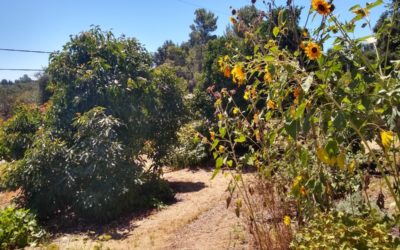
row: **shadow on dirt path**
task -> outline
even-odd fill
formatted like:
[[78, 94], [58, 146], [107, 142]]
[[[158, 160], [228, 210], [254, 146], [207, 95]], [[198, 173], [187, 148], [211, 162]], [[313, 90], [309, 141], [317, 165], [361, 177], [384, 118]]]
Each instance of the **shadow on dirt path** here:
[[160, 210], [153, 211], [140, 217], [127, 217], [117, 221], [115, 227], [110, 227], [103, 231], [107, 236], [105, 241], [98, 238], [99, 233], [95, 233], [97, 240], [88, 232], [84, 233], [80, 232], [62, 234], [53, 241], [52, 245], [56, 245], [61, 249], [160, 249], [248, 249], [247, 240], [248, 236], [240, 220], [235, 216], [233, 211], [225, 208], [227, 194], [225, 190], [229, 182], [229, 178], [219, 175], [211, 181], [212, 172], [205, 170], [184, 170], [164, 173], [164, 177], [176, 192], [176, 202]]

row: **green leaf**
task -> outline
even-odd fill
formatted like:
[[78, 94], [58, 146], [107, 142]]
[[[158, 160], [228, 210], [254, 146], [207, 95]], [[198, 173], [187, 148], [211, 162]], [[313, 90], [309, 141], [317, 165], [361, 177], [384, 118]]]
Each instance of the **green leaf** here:
[[308, 163], [309, 155], [307, 150], [302, 150], [301, 153], [300, 160], [301, 158], [302, 165], [303, 167], [307, 167], [308, 165]]
[[218, 153], [217, 152], [213, 152], [213, 157], [215, 160], [218, 156]]
[[344, 114], [340, 112], [333, 121], [333, 126], [334, 126], [336, 130], [340, 131], [344, 129], [346, 125], [346, 120]]
[[360, 103], [357, 105], [357, 109], [361, 111], [365, 111], [366, 109], [364, 105]]
[[289, 135], [290, 136], [295, 140], [296, 140], [298, 132], [298, 130], [300, 126], [298, 121], [294, 120], [289, 123], [286, 123], [285, 128], [285, 130]]
[[337, 155], [339, 153], [339, 149], [338, 144], [336, 140], [330, 139], [326, 146], [325, 147], [326, 152], [331, 156]]
[[299, 119], [298, 118], [302, 117], [302, 116], [304, 113], [305, 109], [307, 105], [307, 103], [303, 102], [297, 109], [295, 115], [295, 119]]
[[369, 10], [371, 10], [371, 9], [376, 7], [382, 4], [383, 4], [383, 0], [376, 0], [375, 2], [369, 3], [366, 4], [366, 8]]
[[218, 139], [215, 139], [211, 147], [211, 150], [214, 150], [216, 147], [217, 145], [218, 147], [219, 141]]
[[220, 171], [220, 168], [216, 168], [213, 172], [211, 179], [212, 180], [217, 176]]
[[235, 142], [240, 143], [244, 143], [246, 141], [246, 137], [242, 134], [240, 134], [240, 136], [234, 140]]
[[225, 127], [221, 127], [220, 129], [219, 127], [219, 131], [221, 138], [224, 138], [226, 134], [226, 128]]
[[348, 10], [351, 12], [357, 9], [358, 9], [362, 8], [360, 4], [357, 4], [353, 6]]
[[221, 168], [223, 164], [223, 158], [222, 157], [218, 157], [216, 161], [216, 166], [215, 164], [216, 168], [216, 169]]
[[280, 31], [279, 26], [278, 28], [277, 26], [273, 28], [273, 34], [276, 38], [278, 36]]

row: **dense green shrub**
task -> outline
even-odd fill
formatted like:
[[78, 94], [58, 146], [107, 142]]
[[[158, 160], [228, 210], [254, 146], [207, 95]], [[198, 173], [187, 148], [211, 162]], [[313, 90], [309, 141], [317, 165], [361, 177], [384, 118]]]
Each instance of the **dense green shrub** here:
[[150, 99], [147, 105], [149, 113], [147, 123], [148, 121], [148, 140], [154, 141], [154, 153], [149, 155], [154, 161], [156, 166], [162, 166], [162, 160], [168, 152], [171, 145], [173, 145], [177, 138], [177, 131], [186, 120], [188, 115], [182, 98], [183, 94], [177, 86], [181, 80], [177, 77], [172, 69], [168, 67], [161, 66], [151, 72], [151, 79], [152, 83], [150, 93], [147, 93]]
[[73, 191], [72, 186], [73, 179], [71, 170], [68, 166], [68, 149], [64, 141], [54, 138], [44, 130], [39, 130], [36, 136], [34, 143], [31, 148], [27, 150], [24, 158], [18, 161], [7, 163], [6, 169], [2, 177], [2, 185], [10, 190], [14, 190], [21, 188], [26, 205], [33, 210], [37, 211], [41, 218], [46, 217], [51, 214], [66, 207], [68, 203], [72, 200]]
[[399, 238], [395, 237], [391, 234], [391, 229], [394, 223], [387, 218], [381, 219], [373, 215], [367, 216], [354, 216], [350, 214], [335, 211], [328, 213], [317, 213], [312, 220], [310, 220], [307, 226], [299, 230], [290, 246], [294, 249], [396, 249], [400, 246], [400, 242]]
[[1, 124], [0, 129], [0, 160], [4, 160], [9, 161], [22, 159], [24, 155], [26, 150], [32, 145], [35, 133], [40, 127], [42, 122], [42, 118], [41, 114], [39, 110], [36, 106], [30, 105], [20, 105], [16, 110], [14, 116]]
[[171, 69], [164, 67], [151, 70], [151, 56], [140, 43], [133, 39], [123, 37], [115, 38], [111, 32], [103, 32], [97, 27], [73, 37], [64, 47], [63, 51], [51, 57], [48, 72], [49, 76], [52, 80], [52, 87], [54, 94], [51, 99], [53, 103], [50, 112], [48, 123], [51, 129], [60, 137], [73, 144], [71, 137], [74, 132], [72, 121], [77, 113], [84, 113], [97, 106], [105, 107], [108, 113], [126, 125], [119, 129], [119, 139], [130, 149], [132, 154], [136, 155], [140, 153], [145, 142], [149, 140], [153, 140], [159, 152], [152, 157], [159, 158], [166, 152], [162, 149], [175, 138], [175, 133], [184, 117], [184, 109], [181, 92], [177, 86], [179, 80]]
[[125, 147], [118, 139], [118, 134], [117, 129], [124, 125], [110, 115], [106, 115], [104, 108], [96, 107], [82, 115], [75, 120], [73, 124], [77, 131], [74, 137], [75, 141], [73, 145], [70, 149], [70, 159], [67, 161], [72, 165], [73, 187], [76, 192], [73, 202], [73, 209], [82, 217], [98, 221], [107, 220], [114, 218], [130, 208], [139, 194], [137, 186], [141, 184], [140, 176], [143, 166], [139, 163], [130, 160]]
[[[9, 164], [3, 181], [9, 189], [22, 187], [26, 205], [36, 211], [41, 218], [46, 218], [53, 215], [59, 211], [66, 211], [73, 212], [82, 218], [98, 222], [107, 221], [129, 211], [146, 207], [150, 207], [158, 203], [170, 200], [173, 196], [170, 189], [160, 182], [155, 181], [151, 174], [143, 175], [143, 164], [130, 158], [126, 148], [118, 139], [117, 128], [125, 126], [110, 115], [106, 114], [105, 108], [97, 107], [77, 117], [74, 121], [73, 125], [76, 131], [74, 135], [74, 143], [69, 147], [62, 140], [54, 138], [43, 130], [38, 131], [33, 147], [27, 151], [24, 159]], [[149, 187], [147, 183], [149, 180], [154, 187]]]
[[[144, 151], [145, 144], [150, 141], [154, 151], [150, 156], [156, 166], [161, 166], [161, 160], [176, 137], [176, 132], [186, 117], [181, 93], [177, 86], [178, 80], [173, 71], [166, 67], [151, 69], [150, 55], [135, 39], [115, 38], [111, 32], [103, 32], [97, 27], [72, 37], [61, 52], [52, 55], [47, 72], [52, 82], [51, 86], [52, 94], [49, 107], [44, 116], [44, 126], [38, 131], [32, 129], [32, 145], [19, 160], [8, 164], [1, 183], [9, 189], [21, 189], [26, 206], [36, 211], [41, 218], [48, 218], [59, 213], [69, 213], [88, 220], [99, 222], [111, 220], [126, 212], [156, 205], [173, 198], [171, 190], [154, 173], [144, 174], [144, 163], [139, 157]], [[148, 183], [154, 186], [149, 188]]]
[[194, 121], [182, 126], [178, 132], [178, 140], [176, 144], [171, 148], [169, 153], [166, 159], [166, 164], [175, 168], [179, 168], [192, 167], [199, 166], [207, 162], [211, 157], [208, 145], [201, 142], [197, 135], [198, 131], [205, 132], [205, 125], [200, 121]]
[[0, 249], [7, 249], [22, 248], [29, 245], [34, 246], [45, 236], [45, 231], [38, 225], [34, 215], [26, 209], [18, 209], [14, 207], [8, 207], [0, 211]]

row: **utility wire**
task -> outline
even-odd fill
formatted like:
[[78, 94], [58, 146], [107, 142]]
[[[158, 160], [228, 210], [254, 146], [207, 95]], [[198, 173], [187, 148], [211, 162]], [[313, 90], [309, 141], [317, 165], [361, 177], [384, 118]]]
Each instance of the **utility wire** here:
[[54, 53], [52, 52], [45, 51], [33, 50], [28, 50], [16, 49], [0, 48], [0, 51], [18, 52], [31, 53], [49, 54]]

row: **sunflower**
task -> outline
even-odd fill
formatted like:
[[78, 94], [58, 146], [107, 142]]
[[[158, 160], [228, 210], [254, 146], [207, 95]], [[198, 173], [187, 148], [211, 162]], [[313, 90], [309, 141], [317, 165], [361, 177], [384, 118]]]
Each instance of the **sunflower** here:
[[303, 186], [300, 188], [300, 192], [304, 197], [307, 193], [306, 188]]
[[245, 80], [246, 76], [244, 72], [243, 71], [242, 66], [238, 65], [235, 65], [232, 71], [233, 81], [234, 83], [238, 83], [239, 86], [243, 84]]
[[306, 29], [304, 30], [303, 31], [302, 36], [305, 38], [309, 37], [308, 36], [308, 30]]
[[362, 17], [365, 17], [369, 15], [369, 13], [368, 9], [362, 8], [360, 8], [353, 11], [353, 14], [354, 12], [357, 16], [358, 15]]
[[268, 109], [275, 109], [276, 107], [276, 105], [274, 101], [270, 100], [268, 100], [267, 105]]
[[308, 43], [305, 49], [305, 52], [307, 56], [310, 60], [314, 60], [319, 58], [321, 55], [321, 48], [318, 44], [311, 42], [309, 43]]
[[269, 71], [268, 66], [266, 66], [264, 76], [264, 81], [267, 83], [271, 83], [272, 81], [272, 77]]
[[224, 76], [228, 78], [229, 78], [231, 74], [231, 70], [229, 66], [226, 66], [224, 69]]
[[293, 94], [296, 100], [297, 99], [300, 97], [301, 91], [302, 90], [300, 86], [297, 86], [294, 90]]
[[235, 25], [237, 22], [238, 21], [234, 18], [236, 17], [231, 16], [230, 19], [231, 24]]
[[294, 118], [296, 114], [296, 110], [295, 106], [291, 106], [290, 109], [290, 114], [292, 117], [293, 118]]
[[312, 0], [312, 6], [319, 14], [323, 15], [327, 15], [331, 13], [331, 5], [324, 0]]
[[233, 110], [233, 114], [236, 115], [240, 113], [240, 109], [237, 107], [236, 106]]
[[210, 137], [211, 141], [214, 141], [215, 139], [215, 132], [211, 131], [210, 132]]
[[246, 90], [243, 97], [245, 99], [243, 100], [248, 100], [250, 96], [250, 92]]
[[285, 217], [284, 215], [283, 222], [286, 226], [290, 226], [291, 222], [291, 218], [287, 215]]
[[382, 131], [381, 134], [381, 138], [382, 144], [386, 150], [387, 149], [391, 146], [391, 145], [393, 141], [394, 137], [394, 133], [390, 131]]

